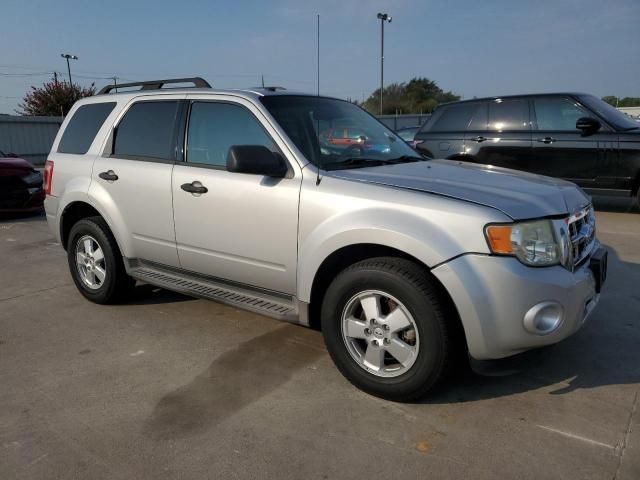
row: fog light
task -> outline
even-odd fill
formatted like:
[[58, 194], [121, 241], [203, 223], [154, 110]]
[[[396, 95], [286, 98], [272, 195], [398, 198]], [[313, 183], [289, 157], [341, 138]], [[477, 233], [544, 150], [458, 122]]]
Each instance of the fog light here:
[[539, 335], [547, 335], [553, 332], [559, 328], [563, 321], [564, 313], [564, 309], [559, 303], [551, 301], [547, 301], [534, 305], [525, 315], [523, 323], [524, 327], [528, 332]]

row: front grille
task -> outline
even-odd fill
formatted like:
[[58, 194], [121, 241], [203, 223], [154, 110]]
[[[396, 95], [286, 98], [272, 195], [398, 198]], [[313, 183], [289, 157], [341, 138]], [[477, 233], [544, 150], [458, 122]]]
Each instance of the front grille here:
[[594, 210], [592, 206], [588, 206], [571, 216], [568, 221], [568, 225], [571, 243], [572, 255], [572, 263], [574, 269], [582, 264], [590, 255], [596, 242], [595, 232], [596, 233]]

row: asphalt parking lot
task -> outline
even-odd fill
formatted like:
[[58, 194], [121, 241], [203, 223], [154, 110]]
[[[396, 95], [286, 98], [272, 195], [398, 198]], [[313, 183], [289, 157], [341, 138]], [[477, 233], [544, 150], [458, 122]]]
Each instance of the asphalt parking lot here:
[[127, 305], [105, 307], [91, 304], [78, 294], [70, 278], [63, 249], [53, 241], [42, 216], [0, 219], [0, 475], [1, 479], [274, 478], [282, 479], [385, 478], [527, 478], [640, 479], [640, 214], [615, 205], [597, 213], [599, 236], [610, 252], [609, 278], [600, 305], [590, 322], [576, 335], [559, 345], [518, 357], [492, 376], [463, 373], [442, 391], [418, 404], [396, 404], [370, 397], [351, 386], [334, 367], [325, 350], [320, 333], [203, 300], [198, 300], [142, 285]]

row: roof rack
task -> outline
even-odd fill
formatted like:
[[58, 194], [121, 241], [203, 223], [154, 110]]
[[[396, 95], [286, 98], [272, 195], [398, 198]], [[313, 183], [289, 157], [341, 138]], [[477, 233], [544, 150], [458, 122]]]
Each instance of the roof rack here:
[[273, 92], [282, 90], [286, 90], [286, 88], [281, 86], [260, 86], [262, 87], [257, 87], [257, 89], [267, 90]]
[[194, 77], [190, 78], [166, 79], [120, 84], [114, 85], [114, 84], [105, 86], [97, 93], [98, 95], [110, 93], [112, 90], [116, 90], [120, 88], [124, 88], [140, 86], [142, 90], [155, 90], [162, 89], [164, 85], [182, 83], [193, 83], [194, 87], [191, 88], [211, 88], [211, 85], [207, 81], [200, 77]]

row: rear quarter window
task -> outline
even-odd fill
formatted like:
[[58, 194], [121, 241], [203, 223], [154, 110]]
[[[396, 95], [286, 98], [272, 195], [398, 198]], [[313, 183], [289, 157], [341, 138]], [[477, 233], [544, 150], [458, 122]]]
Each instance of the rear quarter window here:
[[479, 103], [460, 103], [446, 106], [439, 108], [425, 126], [423, 131], [440, 132], [464, 132], [470, 124], [475, 113], [479, 106]]
[[106, 102], [104, 103], [96, 103], [84, 105], [78, 108], [70, 120], [63, 134], [58, 146], [58, 153], [77, 154], [85, 154], [94, 140], [97, 133], [110, 113], [115, 108], [116, 102]]

